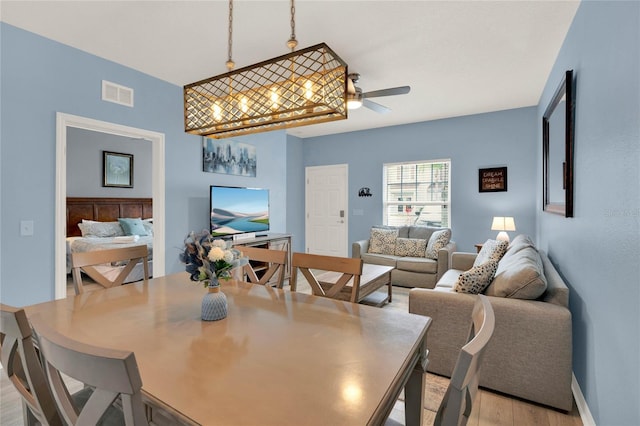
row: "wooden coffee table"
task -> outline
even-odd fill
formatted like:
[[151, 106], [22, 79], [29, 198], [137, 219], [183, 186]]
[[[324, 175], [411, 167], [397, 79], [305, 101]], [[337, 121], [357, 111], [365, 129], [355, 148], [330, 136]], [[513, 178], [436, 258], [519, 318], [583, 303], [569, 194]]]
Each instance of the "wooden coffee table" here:
[[[378, 307], [392, 300], [391, 271], [395, 268], [388, 266], [370, 264], [364, 263], [360, 283], [359, 292], [357, 302]], [[335, 272], [324, 272], [317, 276], [318, 281], [325, 291], [329, 288], [339, 279], [342, 274]], [[352, 279], [336, 297], [336, 299], [349, 301], [352, 289]], [[376, 291], [386, 285], [389, 288], [387, 294]]]

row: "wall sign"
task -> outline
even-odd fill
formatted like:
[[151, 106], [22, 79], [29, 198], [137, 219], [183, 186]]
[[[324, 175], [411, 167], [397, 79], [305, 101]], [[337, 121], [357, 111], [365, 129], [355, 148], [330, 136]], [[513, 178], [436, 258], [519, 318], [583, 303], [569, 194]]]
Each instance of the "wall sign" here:
[[479, 169], [479, 192], [496, 192], [507, 191], [507, 167], [499, 167], [497, 168], [489, 168]]

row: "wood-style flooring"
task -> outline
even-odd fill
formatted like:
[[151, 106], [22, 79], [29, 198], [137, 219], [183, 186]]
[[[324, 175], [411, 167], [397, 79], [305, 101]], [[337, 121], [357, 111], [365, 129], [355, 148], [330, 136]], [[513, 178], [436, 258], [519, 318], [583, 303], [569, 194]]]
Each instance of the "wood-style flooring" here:
[[[566, 413], [537, 404], [487, 390], [480, 389], [468, 425], [473, 426], [521, 426], [525, 425], [546, 426], [581, 426], [582, 422], [575, 403], [571, 412]], [[18, 426], [23, 424], [21, 403], [19, 397], [3, 371], [0, 375], [0, 425], [7, 426]], [[428, 373], [426, 380], [427, 384], [423, 425], [432, 425], [434, 417], [447, 385], [449, 379]], [[394, 286], [393, 293], [393, 302], [384, 306], [383, 309], [396, 309], [404, 312], [408, 311], [408, 289]], [[387, 425], [404, 425], [404, 408], [403, 401], [399, 400], [389, 418]], [[298, 280], [298, 291], [311, 292], [304, 280]], [[68, 287], [69, 294], [73, 294], [73, 287]]]

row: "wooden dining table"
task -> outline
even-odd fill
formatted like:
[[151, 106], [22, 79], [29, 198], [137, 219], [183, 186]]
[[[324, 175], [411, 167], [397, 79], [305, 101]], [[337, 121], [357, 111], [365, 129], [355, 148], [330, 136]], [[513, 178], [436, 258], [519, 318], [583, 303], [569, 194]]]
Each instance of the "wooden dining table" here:
[[385, 422], [403, 388], [405, 392], [406, 425], [421, 425], [427, 355], [425, 344], [426, 333], [432, 319], [428, 317], [367, 306], [232, 280], [222, 282], [221, 289], [228, 299], [228, 317], [218, 321], [200, 320], [201, 301], [206, 291], [200, 283], [191, 282], [185, 272], [149, 280], [25, 307], [28, 316], [40, 315], [54, 328], [64, 335], [85, 343], [134, 352], [143, 382], [143, 394], [148, 405], [171, 418], [174, 423], [212, 425], [377, 425]]

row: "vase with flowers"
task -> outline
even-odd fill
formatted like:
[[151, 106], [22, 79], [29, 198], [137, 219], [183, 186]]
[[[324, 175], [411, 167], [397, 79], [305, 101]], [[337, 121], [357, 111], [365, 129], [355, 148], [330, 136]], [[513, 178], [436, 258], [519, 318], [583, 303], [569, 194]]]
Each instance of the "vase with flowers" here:
[[227, 303], [226, 296], [220, 290], [220, 279], [231, 279], [231, 270], [244, 265], [248, 263], [248, 259], [238, 250], [232, 247], [231, 242], [220, 239], [216, 239], [206, 230], [198, 234], [191, 232], [184, 240], [184, 249], [179, 258], [185, 265], [185, 269], [190, 275], [191, 281], [202, 282], [209, 292], [203, 297], [201, 320], [218, 320], [227, 317]]

